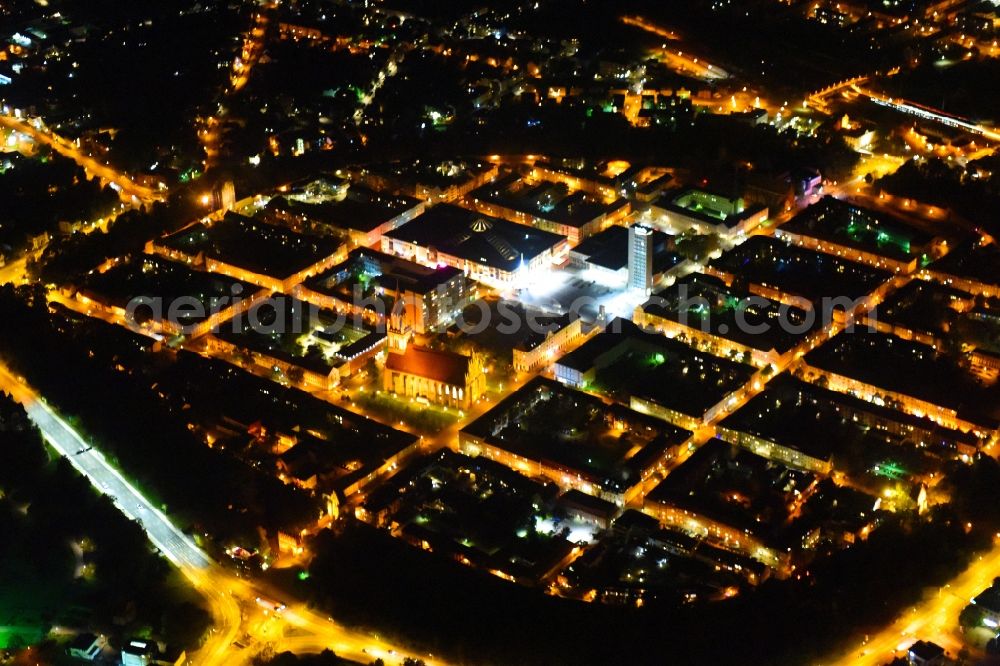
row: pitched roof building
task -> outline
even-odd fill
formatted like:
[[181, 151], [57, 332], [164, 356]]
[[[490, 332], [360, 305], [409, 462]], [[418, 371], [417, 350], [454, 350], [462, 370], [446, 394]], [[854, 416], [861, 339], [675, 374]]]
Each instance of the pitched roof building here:
[[485, 393], [485, 368], [481, 356], [473, 352], [471, 356], [409, 344], [410, 328], [402, 328], [398, 317], [393, 317], [389, 325], [389, 351], [383, 372], [383, 389], [404, 397], [422, 399], [432, 403], [466, 410]]

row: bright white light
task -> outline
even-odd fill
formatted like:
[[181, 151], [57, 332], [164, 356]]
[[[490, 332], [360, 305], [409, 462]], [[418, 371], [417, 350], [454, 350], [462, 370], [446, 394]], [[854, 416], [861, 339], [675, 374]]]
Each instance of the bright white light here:
[[595, 539], [595, 535], [597, 531], [597, 527], [591, 524], [576, 520], [569, 520], [563, 521], [556, 525], [553, 520], [548, 518], [536, 517], [536, 531], [541, 534], [553, 534], [567, 527], [569, 528], [569, 533], [566, 540], [576, 544], [585, 543], [592, 543]]

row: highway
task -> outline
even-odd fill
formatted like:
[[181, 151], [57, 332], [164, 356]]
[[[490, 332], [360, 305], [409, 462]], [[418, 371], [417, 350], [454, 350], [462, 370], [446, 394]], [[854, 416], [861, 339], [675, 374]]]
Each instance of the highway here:
[[380, 657], [388, 664], [397, 663], [406, 657], [421, 658], [430, 666], [445, 662], [411, 652], [362, 632], [346, 628], [300, 604], [290, 603], [282, 613], [269, 613], [256, 604], [257, 597], [276, 598], [274, 593], [260, 585], [238, 578], [217, 564], [130, 483], [94, 448], [28, 386], [0, 364], [0, 388], [21, 403], [48, 443], [63, 456], [102, 493], [108, 495], [125, 516], [140, 523], [151, 543], [186, 576], [195, 588], [205, 596], [215, 622], [205, 643], [193, 656], [193, 663], [228, 666], [246, 663], [266, 644], [278, 652], [285, 650], [315, 654], [329, 647], [341, 656], [366, 663], [374, 657]]

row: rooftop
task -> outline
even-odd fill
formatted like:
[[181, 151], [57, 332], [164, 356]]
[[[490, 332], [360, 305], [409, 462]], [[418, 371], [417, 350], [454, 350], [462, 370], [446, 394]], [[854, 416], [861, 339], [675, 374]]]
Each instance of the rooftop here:
[[368, 347], [384, 339], [384, 333], [374, 333], [347, 325], [346, 320], [333, 312], [322, 310], [312, 305], [278, 293], [256, 305], [247, 312], [219, 326], [215, 336], [238, 346], [270, 356], [321, 374], [326, 374], [357, 352], [357, 343], [364, 341]]
[[327, 200], [320, 203], [309, 203], [297, 200], [289, 196], [278, 196], [271, 199], [266, 208], [270, 210], [308, 218], [338, 228], [369, 232], [405, 212], [421, 204], [418, 199], [402, 195], [383, 194], [360, 185], [349, 185], [342, 199]]
[[619, 318], [610, 324], [605, 332], [596, 336], [559, 360], [558, 365], [575, 369], [583, 373], [595, 369], [594, 389], [608, 393], [623, 401], [636, 397], [644, 398], [691, 416], [701, 415], [729, 393], [748, 381], [754, 371], [754, 367], [696, 350], [681, 342], [656, 333], [644, 332], [631, 322]]
[[457, 258], [511, 272], [517, 270], [520, 266], [565, 241], [563, 236], [472, 212], [450, 205], [437, 205], [415, 220], [387, 233], [387, 237], [438, 251]]
[[622, 199], [609, 203], [580, 191], [573, 191], [565, 184], [546, 181], [535, 181], [527, 180], [515, 174], [508, 174], [476, 189], [469, 193], [469, 198], [501, 206], [546, 220], [575, 227], [581, 227], [601, 216], [619, 209], [628, 203]]
[[814, 478], [814, 474], [793, 470], [718, 439], [714, 439], [703, 445], [647, 495], [647, 500], [666, 503], [689, 510], [741, 530], [746, 529], [756, 534], [768, 527], [783, 524], [788, 515], [787, 505], [794, 491], [804, 491]]
[[855, 531], [872, 519], [873, 497], [856, 490], [839, 486], [810, 472], [795, 470], [714, 438], [700, 447], [646, 496], [647, 501], [659, 502], [699, 515], [760, 539], [767, 545], [783, 550], [801, 549], [804, 537], [817, 528], [831, 527], [836, 532]]
[[1000, 246], [994, 243], [984, 245], [973, 241], [969, 241], [957, 247], [940, 259], [929, 266], [929, 270], [936, 271], [958, 277], [980, 282], [988, 285], [997, 285], [1000, 281]]
[[[614, 271], [627, 268], [628, 260], [628, 227], [613, 225], [607, 229], [585, 239], [572, 250], [573, 254], [584, 258], [589, 263]], [[681, 262], [683, 257], [675, 251], [673, 237], [654, 229], [652, 242], [654, 257], [654, 273], [664, 272]]]
[[207, 257], [256, 273], [281, 278], [291, 276], [328, 257], [338, 251], [339, 243], [332, 239], [299, 234], [283, 228], [230, 212], [220, 221], [212, 223], [199, 222], [164, 238], [160, 242], [168, 248], [193, 256], [202, 253]]
[[805, 358], [807, 364], [838, 374], [847, 376], [871, 385], [955, 410], [963, 417], [976, 423], [994, 428], [1000, 415], [1000, 386], [984, 387], [958, 360], [921, 343], [909, 341], [890, 335], [866, 331], [856, 331], [850, 334], [842, 333], [818, 348], [808, 353]]
[[994, 580], [993, 584], [988, 588], [984, 590], [974, 598], [973, 603], [987, 611], [995, 613], [1000, 613], [1000, 582]]
[[[148, 313], [176, 317], [176, 323], [182, 326], [194, 325], [204, 320], [211, 312], [212, 307], [219, 309], [232, 304], [234, 298], [248, 298], [258, 289], [254, 286], [226, 276], [192, 270], [185, 265], [151, 255], [142, 255], [128, 258], [105, 271], [87, 275], [80, 279], [78, 286], [81, 294], [94, 300], [111, 306], [125, 308], [134, 299], [140, 297], [160, 300], [160, 310], [141, 308], [135, 312], [137, 319]], [[189, 307], [170, 307], [181, 299], [188, 301], [193, 298], [203, 306], [203, 312], [195, 312]]]
[[407, 345], [405, 353], [389, 352], [386, 362], [386, 369], [422, 377], [453, 386], [464, 386], [469, 369], [470, 357], [453, 352], [441, 350], [434, 350], [417, 345]]
[[391, 291], [411, 291], [418, 294], [428, 294], [463, 273], [459, 269], [449, 266], [428, 267], [406, 259], [364, 247], [352, 250], [345, 261], [314, 277], [307, 279], [304, 284], [310, 289], [323, 294], [349, 298], [353, 295], [349, 289], [341, 285], [351, 286], [359, 280], [373, 283]]
[[370, 512], [387, 512], [387, 524], [397, 525], [396, 533], [410, 541], [425, 544], [436, 553], [457, 558], [492, 571], [502, 571], [526, 582], [534, 582], [568, 553], [572, 546], [559, 535], [544, 535], [533, 529], [539, 510], [550, 502], [557, 492], [554, 484], [535, 481], [483, 456], [472, 458], [446, 449], [413, 462], [367, 498], [363, 507]]
[[935, 470], [937, 466], [927, 455], [954, 456], [957, 444], [974, 445], [979, 442], [975, 436], [939, 426], [928, 419], [913, 416], [783, 375], [769, 382], [766, 389], [720, 423], [722, 427], [746, 433], [822, 460], [832, 460], [841, 469], [863, 472], [880, 462], [891, 459], [910, 472], [918, 473]]
[[[231, 440], [220, 445], [238, 445], [246, 440], [249, 431], [286, 435], [299, 443], [307, 443], [304, 452], [322, 445], [323, 454], [312, 471], [319, 474], [330, 473], [332, 489], [342, 489], [372, 473], [389, 459], [417, 441], [416, 436], [389, 427], [296, 389], [287, 388], [220, 360], [209, 359], [195, 353], [182, 350], [177, 357], [177, 361], [156, 374], [157, 385], [165, 400], [198, 426]], [[303, 467], [298, 472], [306, 475], [310, 470]]]
[[773, 238], [762, 236], [754, 236], [709, 264], [712, 268], [736, 275], [750, 283], [774, 288], [786, 294], [797, 295], [813, 301], [826, 297], [844, 297], [855, 299], [868, 294], [880, 284], [890, 278], [891, 273], [826, 254], [791, 246]]
[[942, 336], [959, 317], [959, 308], [971, 305], [974, 299], [970, 294], [935, 282], [914, 279], [887, 297], [878, 307], [874, 317], [881, 321], [902, 327], [914, 332]]
[[418, 159], [411, 161], [402, 161], [365, 165], [364, 172], [374, 177], [388, 180], [390, 185], [404, 189], [420, 187], [443, 189], [462, 184], [490, 171], [495, 167], [491, 163], [479, 160], [453, 160], [435, 161]]
[[743, 199], [739, 195], [703, 188], [684, 188], [667, 191], [656, 202], [656, 206], [668, 211], [674, 211], [712, 225], [723, 224], [729, 228], [735, 227], [747, 217], [763, 210], [763, 206], [756, 205], [746, 206]]
[[540, 377], [533, 380], [465, 427], [463, 431], [514, 454], [555, 466], [588, 479], [609, 491], [621, 492], [639, 481], [643, 472], [670, 449], [686, 440], [690, 432], [621, 406], [607, 404], [597, 397], [570, 389], [549, 379]]
[[924, 253], [934, 237], [895, 219], [868, 209], [848, 203], [828, 195], [799, 214], [781, 226], [781, 230], [830, 241], [860, 250], [870, 252], [891, 258], [907, 261]]
[[526, 336], [520, 338], [515, 344], [514, 349], [525, 352], [531, 351], [539, 346], [548, 338], [548, 334], [557, 332], [568, 326], [579, 317], [573, 313], [568, 312], [564, 314], [556, 316], [548, 316], [542, 315], [534, 317], [534, 321], [544, 328], [545, 332], [529, 330], [533, 327], [528, 326], [529, 332]]
[[[802, 337], [816, 329], [820, 324], [818, 317], [814, 318], [811, 326], [804, 326], [809, 321], [805, 310], [783, 305], [734, 286], [728, 288], [722, 280], [713, 276], [694, 273], [680, 278], [671, 286], [655, 294], [641, 308], [649, 315], [659, 317], [725, 338], [754, 349], [784, 353], [800, 342]], [[786, 330], [794, 325], [796, 333]]]

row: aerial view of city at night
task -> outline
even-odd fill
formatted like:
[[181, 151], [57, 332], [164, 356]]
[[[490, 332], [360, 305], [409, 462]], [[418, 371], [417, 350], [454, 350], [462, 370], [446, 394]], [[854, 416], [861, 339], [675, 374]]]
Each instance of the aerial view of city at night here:
[[1000, 138], [1000, 0], [0, 0], [0, 665], [245, 666], [927, 666], [1000, 664]]

